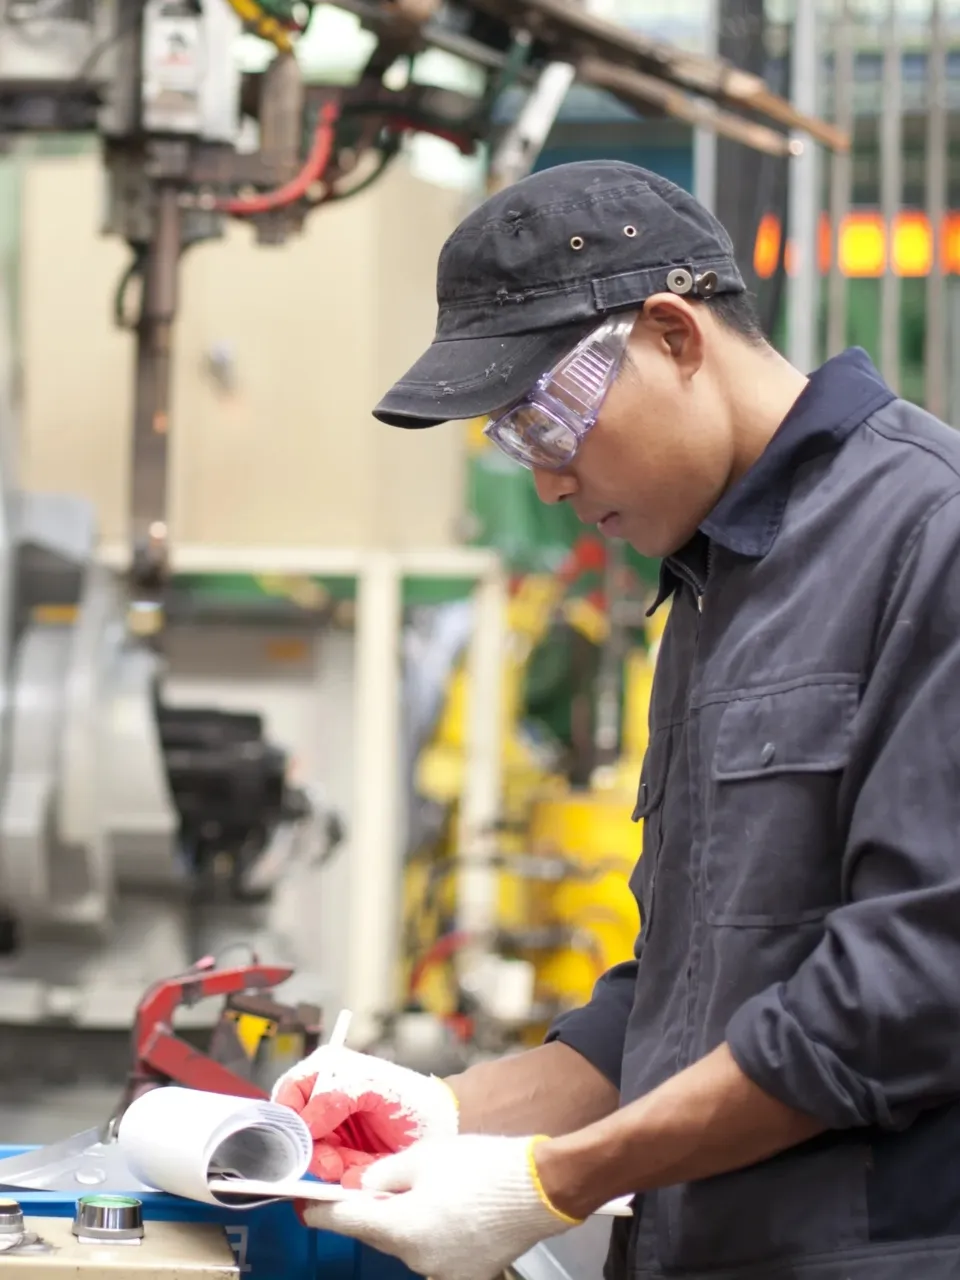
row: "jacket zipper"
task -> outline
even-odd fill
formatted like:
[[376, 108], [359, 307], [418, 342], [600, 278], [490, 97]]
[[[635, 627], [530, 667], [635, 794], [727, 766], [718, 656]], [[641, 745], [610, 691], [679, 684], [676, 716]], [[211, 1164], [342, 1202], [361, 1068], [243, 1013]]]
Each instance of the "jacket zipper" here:
[[[697, 605], [698, 613], [702, 614], [703, 610], [705, 593], [708, 585], [712, 569], [714, 550], [712, 541], [708, 541], [707, 550], [707, 554], [706, 573], [704, 582], [697, 591]], [[699, 630], [698, 632], [698, 642], [699, 640]]]
[[[652, 933], [654, 914], [656, 876], [664, 839], [663, 819], [662, 813], [665, 796], [662, 796], [657, 815], [657, 830], [656, 855], [650, 881], [651, 887], [649, 905], [646, 918], [644, 943], [648, 942]], [[681, 565], [676, 565], [675, 570], [690, 588], [696, 601], [698, 616], [703, 612], [703, 600], [713, 563], [713, 543], [708, 541], [706, 571], [705, 580], [701, 583], [694, 574]], [[697, 647], [699, 644], [699, 619], [697, 625]], [[672, 761], [673, 747], [671, 743], [670, 753]], [[670, 760], [666, 767], [669, 773]]]
[[[697, 611], [696, 633], [693, 662], [695, 668], [699, 657], [699, 651], [701, 628], [701, 620], [704, 609], [704, 601], [713, 566], [714, 549], [712, 541], [708, 541], [706, 563], [706, 571], [703, 583], [691, 583], [695, 595]], [[667, 1201], [663, 1208], [665, 1226], [668, 1248], [672, 1251], [675, 1246], [675, 1241], [679, 1234], [679, 1193], [675, 1191], [672, 1197], [668, 1192]], [[688, 994], [692, 978], [692, 963], [688, 960], [685, 977]], [[691, 684], [695, 673], [691, 669]]]

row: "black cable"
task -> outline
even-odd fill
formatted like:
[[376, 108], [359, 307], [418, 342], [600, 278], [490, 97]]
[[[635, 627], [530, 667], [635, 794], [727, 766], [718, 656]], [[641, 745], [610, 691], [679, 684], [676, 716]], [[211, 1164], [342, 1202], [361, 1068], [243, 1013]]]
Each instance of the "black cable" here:
[[140, 20], [141, 14], [138, 9], [127, 23], [117, 29], [98, 43], [88, 54], [76, 73], [75, 78], [81, 81], [91, 76], [102, 56], [114, 46], [134, 32]]
[[353, 186], [341, 191], [335, 189], [319, 203], [325, 204], [349, 199], [368, 189], [381, 178], [389, 166], [400, 152], [401, 146], [401, 138], [399, 134], [391, 134], [380, 150], [379, 160], [372, 172]]
[[132, 259], [121, 276], [114, 294], [113, 309], [114, 322], [118, 328], [129, 331], [137, 327], [136, 321], [132, 321], [127, 318], [125, 308], [127, 294], [130, 286], [137, 277], [143, 278], [147, 257], [147, 250], [145, 246], [138, 246], [134, 248]]

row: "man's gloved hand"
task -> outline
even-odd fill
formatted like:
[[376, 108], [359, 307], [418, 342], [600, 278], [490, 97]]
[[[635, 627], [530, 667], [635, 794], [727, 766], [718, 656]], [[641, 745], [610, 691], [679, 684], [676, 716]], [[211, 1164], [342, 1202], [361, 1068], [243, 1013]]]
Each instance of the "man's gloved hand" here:
[[373, 1196], [332, 1203], [301, 1205], [302, 1218], [307, 1225], [355, 1237], [369, 1246], [400, 1258], [415, 1274], [437, 1280], [490, 1280], [538, 1243], [579, 1224], [553, 1207], [542, 1189], [534, 1157], [538, 1138], [512, 1138], [466, 1134], [451, 1139], [420, 1142], [399, 1154], [382, 1159], [362, 1172], [362, 1187], [370, 1191], [403, 1193], [380, 1199]]
[[382, 1156], [401, 1151], [422, 1138], [452, 1138], [459, 1130], [458, 1102], [450, 1087], [437, 1077], [428, 1076], [381, 1059], [334, 1045], [323, 1045], [277, 1080], [271, 1095], [274, 1101], [289, 1106], [303, 1117], [314, 1140], [314, 1157], [310, 1171], [323, 1180], [357, 1186], [363, 1168]]

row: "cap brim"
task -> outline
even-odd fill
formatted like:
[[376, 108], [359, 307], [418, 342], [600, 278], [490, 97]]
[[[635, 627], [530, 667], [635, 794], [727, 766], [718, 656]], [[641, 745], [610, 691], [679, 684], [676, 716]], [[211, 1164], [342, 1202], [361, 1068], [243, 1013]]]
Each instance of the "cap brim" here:
[[422, 428], [491, 414], [521, 398], [537, 380], [599, 323], [594, 319], [584, 324], [534, 332], [484, 338], [437, 340], [380, 401], [372, 415], [386, 424], [406, 428]]

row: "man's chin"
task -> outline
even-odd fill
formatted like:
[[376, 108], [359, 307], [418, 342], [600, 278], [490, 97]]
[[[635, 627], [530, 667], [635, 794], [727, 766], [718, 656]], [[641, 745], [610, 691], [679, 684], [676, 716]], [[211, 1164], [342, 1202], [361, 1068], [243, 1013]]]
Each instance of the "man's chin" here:
[[649, 536], [628, 534], [623, 535], [621, 540], [629, 544], [634, 551], [642, 557], [649, 559], [662, 559], [672, 554], [676, 549], [664, 539], [657, 539]]
[[663, 529], [637, 528], [636, 523], [619, 512], [597, 523], [598, 532], [608, 541], [626, 543], [639, 555], [648, 559], [662, 559], [673, 554], [686, 544], [690, 537], [678, 538], [676, 532]]
[[688, 533], [678, 534], [676, 530], [640, 530], [626, 526], [619, 539], [629, 544], [636, 553], [647, 559], [663, 559], [676, 554], [685, 547], [696, 530], [696, 526]]

